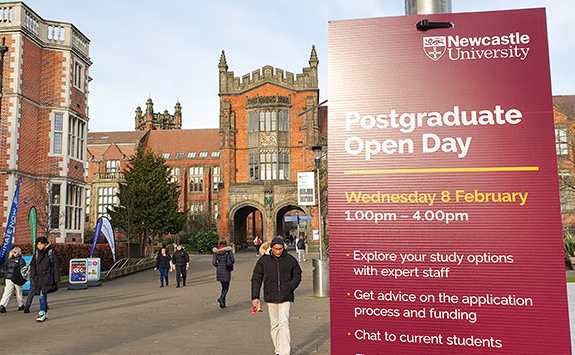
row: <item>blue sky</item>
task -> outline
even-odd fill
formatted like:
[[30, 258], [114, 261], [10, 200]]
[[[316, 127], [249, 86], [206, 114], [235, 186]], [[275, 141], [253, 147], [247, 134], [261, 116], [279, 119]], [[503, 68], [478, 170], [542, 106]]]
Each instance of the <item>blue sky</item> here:
[[[293, 0], [288, 2], [272, 0], [230, 1], [198, 1], [100, 0], [96, 1], [76, 0], [28, 0], [24, 2], [44, 19], [72, 23], [91, 40], [90, 55], [92, 61], [89, 103], [90, 109], [89, 131], [133, 131], [135, 110], [138, 105], [144, 107], [149, 96], [153, 99], [155, 112], [167, 110], [173, 114], [175, 104], [179, 99], [183, 113], [183, 128], [217, 128], [219, 111], [218, 90], [218, 64], [221, 52], [225, 50], [229, 70], [239, 77], [267, 65], [300, 74], [303, 67], [307, 67], [312, 45], [316, 46], [319, 61], [320, 99], [327, 99], [327, 43], [328, 21], [372, 17], [403, 16], [404, 12], [404, 0]], [[452, 0], [453, 12], [468, 12], [546, 7], [547, 13], [553, 95], [575, 95], [575, 36], [569, 35], [573, 32], [572, 17], [575, 13], [575, 1], [555, 0]]]

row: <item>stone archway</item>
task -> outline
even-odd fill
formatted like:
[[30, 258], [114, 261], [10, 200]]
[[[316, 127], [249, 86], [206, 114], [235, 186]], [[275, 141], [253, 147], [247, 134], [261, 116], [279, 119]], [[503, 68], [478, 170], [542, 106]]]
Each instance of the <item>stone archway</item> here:
[[275, 214], [276, 234], [282, 236], [285, 240], [289, 242], [292, 238], [295, 240], [298, 231], [307, 235], [307, 228], [309, 228], [310, 223], [308, 222], [306, 227], [301, 227], [298, 229], [296, 222], [286, 222], [284, 217], [288, 216], [295, 217], [296, 212], [300, 217], [311, 216], [310, 211], [308, 211], [302, 207], [295, 204], [288, 204], [279, 208], [278, 208]]
[[239, 207], [232, 212], [233, 218], [230, 219], [231, 225], [229, 229], [230, 231], [230, 243], [232, 243], [239, 249], [244, 249], [251, 245], [253, 238], [257, 235], [263, 236], [264, 232], [263, 230], [264, 222], [264, 215], [260, 209], [250, 204], [246, 204], [240, 207]]

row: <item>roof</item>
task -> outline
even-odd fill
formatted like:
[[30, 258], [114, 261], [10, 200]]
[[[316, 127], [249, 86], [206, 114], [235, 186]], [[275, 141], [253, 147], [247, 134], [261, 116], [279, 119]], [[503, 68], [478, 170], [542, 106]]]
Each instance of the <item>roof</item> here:
[[558, 107], [562, 112], [571, 118], [575, 118], [575, 95], [564, 95], [562, 96], [553, 96], [553, 101], [554, 105]]
[[142, 138], [146, 135], [147, 131], [125, 131], [121, 132], [88, 132], [87, 146], [99, 145], [120, 144], [124, 143], [128, 144], [132, 144], [140, 142]]
[[193, 129], [189, 130], [153, 130], [149, 131], [149, 135], [147, 140], [146, 147], [158, 154], [170, 153], [171, 159], [175, 158], [177, 153], [183, 153], [186, 158], [189, 153], [212, 152], [219, 152], [220, 148], [219, 129]]

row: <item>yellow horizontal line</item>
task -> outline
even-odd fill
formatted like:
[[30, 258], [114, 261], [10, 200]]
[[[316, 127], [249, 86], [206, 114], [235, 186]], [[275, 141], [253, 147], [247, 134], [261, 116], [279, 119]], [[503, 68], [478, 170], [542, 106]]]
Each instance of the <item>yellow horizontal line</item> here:
[[409, 173], [435, 173], [458, 172], [507, 172], [530, 171], [539, 171], [539, 167], [479, 167], [475, 168], [439, 168], [417, 169], [400, 169], [378, 170], [358, 170], [344, 171], [344, 174], [386, 174]]

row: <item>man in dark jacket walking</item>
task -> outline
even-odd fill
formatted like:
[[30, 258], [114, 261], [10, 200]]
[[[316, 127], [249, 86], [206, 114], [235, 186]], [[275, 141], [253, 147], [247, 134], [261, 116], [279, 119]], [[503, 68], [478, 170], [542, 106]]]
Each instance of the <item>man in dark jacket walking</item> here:
[[255, 308], [260, 308], [260, 292], [262, 281], [264, 284], [264, 299], [268, 306], [271, 328], [271, 336], [275, 349], [275, 353], [281, 355], [289, 355], [291, 351], [289, 323], [289, 318], [290, 302], [294, 302], [294, 290], [300, 285], [302, 271], [296, 259], [285, 250], [285, 245], [283, 241], [279, 236], [272, 240], [270, 247], [272, 252], [268, 255], [264, 255], [259, 259], [254, 268], [252, 278], [252, 303]]
[[44, 322], [47, 318], [48, 305], [47, 300], [47, 294], [58, 290], [58, 284], [60, 280], [60, 273], [58, 260], [47, 238], [45, 237], [38, 237], [36, 246], [37, 250], [30, 264], [30, 272], [35, 288], [34, 290], [30, 290], [30, 292], [38, 292], [40, 295], [40, 311], [37, 320], [39, 322]]
[[183, 286], [186, 287], [186, 274], [189, 267], [189, 256], [187, 252], [183, 248], [181, 244], [178, 244], [174, 253], [172, 257], [173, 264], [173, 268], [176, 272], [176, 278], [177, 284], [176, 288], [180, 288], [180, 282], [182, 282]]

